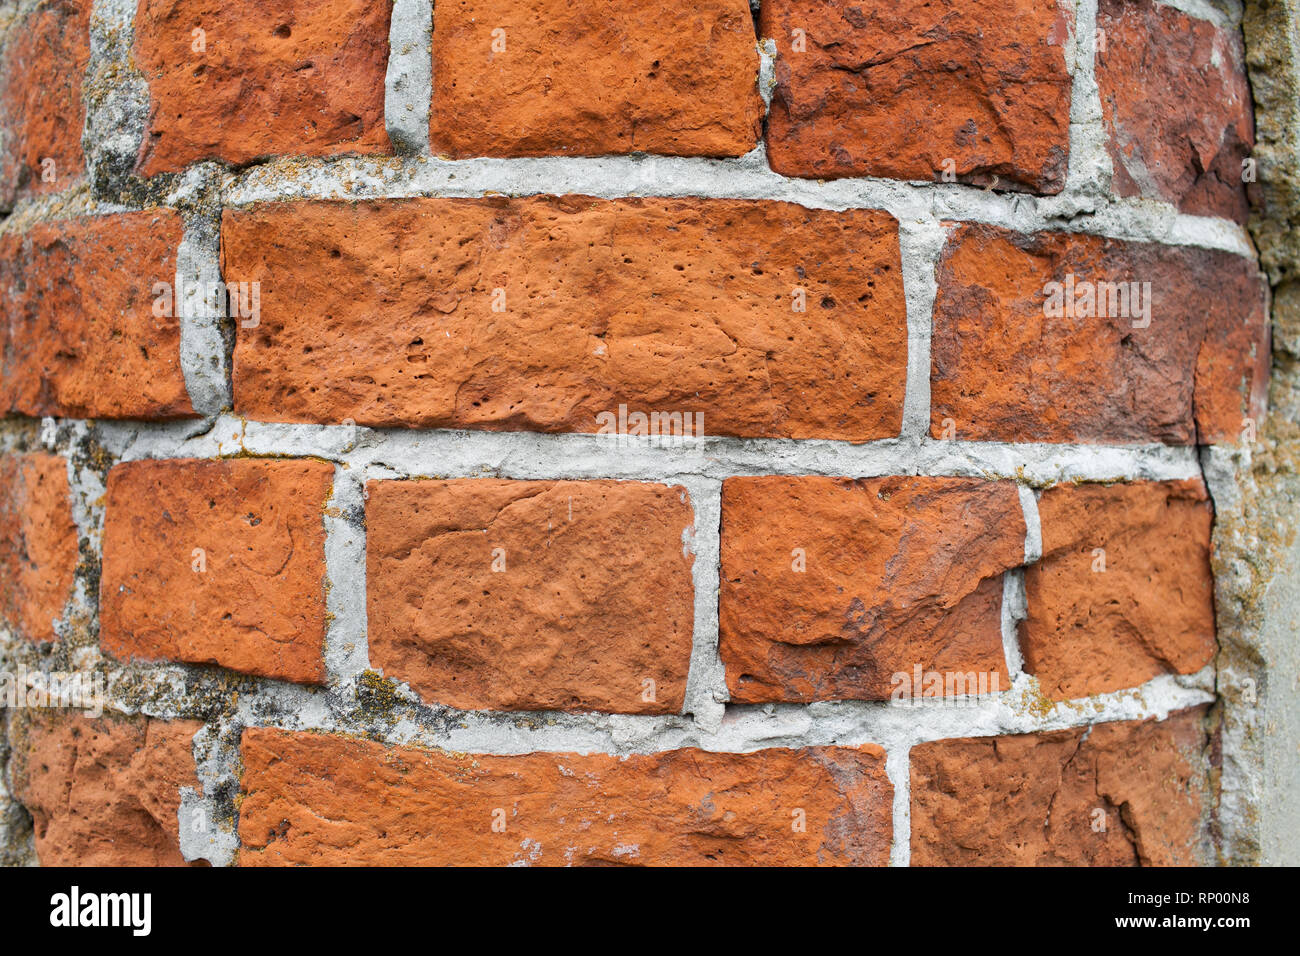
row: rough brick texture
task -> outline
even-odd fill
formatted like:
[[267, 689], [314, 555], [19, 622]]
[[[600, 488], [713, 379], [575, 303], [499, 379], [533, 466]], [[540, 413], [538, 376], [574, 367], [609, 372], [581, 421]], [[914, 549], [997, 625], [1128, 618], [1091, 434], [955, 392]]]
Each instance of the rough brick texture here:
[[1192, 214], [1222, 216], [1244, 222], [1249, 212], [1243, 175], [1243, 160], [1250, 156], [1253, 145], [1253, 117], [1240, 34], [1149, 0], [1099, 0], [1098, 33], [1106, 49], [1097, 51], [1096, 71], [1114, 176], [1113, 187], [1118, 195], [1165, 200]]
[[193, 415], [180, 364], [178, 320], [172, 315], [154, 316], [154, 283], [175, 283], [177, 249], [183, 231], [179, 216], [175, 212], [157, 210], [36, 224], [25, 232], [0, 235], [0, 300], [5, 304], [6, 320], [0, 327], [0, 410], [31, 416], [168, 419]]
[[857, 481], [816, 477], [728, 478], [723, 487], [720, 649], [733, 702], [888, 699], [894, 674], [912, 674], [917, 664], [925, 671], [997, 674], [1000, 687], [1008, 686], [1000, 630], [1002, 572], [1023, 562], [1025, 526], [1014, 484], [964, 479], [900, 477]]
[[39, 862], [46, 866], [185, 866], [179, 847], [179, 810], [182, 786], [202, 792], [192, 757], [192, 739], [202, 725], [196, 721], [107, 717], [96, 719], [59, 712], [28, 711], [11, 723], [13, 791], [32, 814]]
[[1189, 865], [1200, 860], [1203, 815], [1207, 810], [1205, 707], [1175, 713], [1165, 721], [1123, 722], [1037, 734], [946, 740], [915, 746], [911, 752], [912, 865], [1044, 866], [1049, 865]]
[[392, 3], [367, 0], [278, 0], [274, 3], [229, 3], [218, 0], [139, 0], [135, 24], [134, 59], [149, 85], [150, 113], [137, 167], [143, 175], [179, 170], [198, 160], [213, 159], [238, 164], [272, 154], [317, 156], [343, 152], [388, 152], [384, 118], [384, 84]]
[[[1209, 444], [1237, 442], [1246, 416], [1258, 421], [1263, 412], [1269, 357], [1265, 285], [1252, 260], [1224, 252], [1122, 241], [1086, 235], [1046, 233], [1030, 237], [983, 225], [955, 225], [938, 266], [932, 349], [932, 436], [965, 439], [1034, 442]], [[1084, 294], [1103, 283], [1125, 284], [1128, 304], [1108, 290], [1090, 306]], [[1047, 315], [1055, 291], [1061, 300], [1073, 300], [1075, 314]], [[1149, 306], [1149, 317], [1133, 306], [1139, 301]]]
[[[707, 434], [865, 439], [897, 436], [901, 423], [907, 345], [896, 220], [874, 211], [828, 212], [771, 201], [550, 198], [278, 204], [226, 212], [222, 231], [225, 280], [261, 282], [261, 320], [257, 328], [239, 330], [234, 359], [235, 407], [241, 414], [272, 421], [339, 422], [349, 418], [362, 425], [597, 432], [597, 416], [625, 403], [634, 410], [701, 413]], [[793, 311], [800, 288], [806, 312]]]
[[1063, 189], [1068, 153], [1070, 82], [1063, 49], [1072, 32], [1072, 15], [1056, 0], [905, 0], [894, 3], [857, 3], [822, 0], [764, 0], [760, 33], [777, 41], [776, 79], [767, 136], [771, 166], [782, 174], [823, 178], [864, 175], [934, 181], [950, 170], [955, 180], [1049, 193]]
[[[180, 848], [215, 865], [1162, 864], [1269, 859], [1276, 841], [1259, 754], [1286, 743], [1274, 644], [1288, 631], [1285, 547], [1298, 371], [1284, 256], [1293, 77], [1274, 0], [1096, 0], [0, 0], [0, 863], [182, 863]], [[72, 711], [105, 680], [103, 718]], [[1256, 153], [1251, 96], [1262, 104]]]
[[105, 518], [101, 588], [101, 646], [118, 657], [216, 664], [243, 672], [301, 682], [323, 682], [325, 674], [322, 652], [325, 624], [324, 510], [332, 492], [333, 467], [321, 461], [218, 460], [131, 461], [109, 472]]
[[240, 827], [242, 865], [299, 863], [369, 865], [527, 864], [544, 865], [750, 865], [883, 864], [889, 859], [892, 789], [884, 773], [884, 753], [879, 747], [771, 749], [749, 754], [711, 753], [695, 749], [627, 756], [536, 753], [505, 757], [395, 748], [357, 739], [252, 729], [244, 732]]
[[66, 459], [54, 455], [40, 453], [0, 457], [0, 621], [32, 641], [55, 641], [54, 621], [62, 617], [71, 594], [78, 557], [78, 534], [72, 517]]
[[433, 152], [458, 158], [470, 156], [595, 155], [639, 152], [691, 156], [740, 156], [756, 146], [763, 107], [758, 91], [758, 59], [752, 15], [745, 0], [551, 0], [523, 5], [507, 0], [448, 0], [434, 6], [433, 75], [430, 140]]
[[0, 63], [0, 147], [0, 207], [8, 207], [17, 195], [43, 193], [66, 189], [85, 171], [81, 140], [83, 127], [82, 83], [90, 55], [89, 26], [91, 0], [44, 0], [11, 26]]
[[427, 700], [466, 709], [590, 709], [629, 713], [673, 713], [682, 706], [691, 652], [693, 628], [692, 556], [683, 552], [694, 517], [684, 488], [637, 482], [593, 481], [544, 482], [473, 479], [452, 481], [370, 482], [366, 509], [368, 617], [371, 662], [388, 676], [408, 683]]
[[1054, 697], [1073, 698], [1135, 686], [1161, 673], [1193, 673], [1211, 661], [1216, 645], [1210, 546], [1212, 511], [1203, 482], [1195, 481], [1056, 486], [1044, 492], [1039, 503], [1043, 548], [1043, 559], [1026, 570], [1028, 617], [1021, 624], [1021, 643], [1027, 671], [1038, 677], [1044, 693]]

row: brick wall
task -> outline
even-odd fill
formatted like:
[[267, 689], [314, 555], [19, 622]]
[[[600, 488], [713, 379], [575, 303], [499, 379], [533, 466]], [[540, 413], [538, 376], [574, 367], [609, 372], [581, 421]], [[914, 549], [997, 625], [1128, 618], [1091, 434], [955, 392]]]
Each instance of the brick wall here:
[[[1251, 192], [1253, 119], [1238, 21], [1200, 0], [902, 0], [571, 0], [297, 1], [248, 6], [202, 0], [23, 0], [3, 6], [0, 328], [0, 647], [7, 677], [4, 859], [64, 863], [1178, 864], [1214, 861], [1225, 826], [1219, 814], [1215, 508], [1234, 480], [1219, 464], [1260, 440], [1270, 365], [1268, 290], [1245, 226]], [[27, 706], [52, 685], [86, 692], [73, 708]]]

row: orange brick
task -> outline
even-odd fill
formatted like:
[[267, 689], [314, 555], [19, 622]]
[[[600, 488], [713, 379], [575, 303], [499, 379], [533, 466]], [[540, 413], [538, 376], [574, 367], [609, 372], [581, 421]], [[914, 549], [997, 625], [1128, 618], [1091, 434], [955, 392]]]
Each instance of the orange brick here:
[[179, 848], [179, 812], [182, 786], [204, 791], [193, 764], [192, 739], [202, 725], [198, 721], [108, 717], [97, 719], [55, 711], [25, 711], [11, 720], [13, 794], [32, 814], [37, 854], [42, 866], [186, 866]]
[[1028, 616], [1021, 624], [1021, 641], [1027, 671], [1038, 677], [1044, 693], [1055, 698], [1073, 698], [1134, 687], [1162, 673], [1194, 673], [1211, 661], [1215, 651], [1214, 585], [1210, 562], [1212, 510], [1203, 481], [1121, 483], [1116, 485], [1058, 485], [1044, 492], [1039, 504], [1043, 546], [1043, 559], [1026, 570]]
[[[700, 414], [706, 434], [867, 440], [898, 435], [908, 355], [896, 220], [876, 211], [820, 212], [785, 203], [687, 199], [598, 200], [579, 196], [518, 199], [316, 202], [263, 205], [224, 213], [223, 248], [225, 279], [261, 282], [261, 320], [258, 328], [238, 330], [233, 372], [236, 411], [251, 418], [294, 422], [355, 422], [362, 425], [597, 432], [600, 415], [627, 404], [632, 411]], [[797, 289], [807, 311], [794, 312]]]
[[884, 752], [876, 746], [762, 750], [749, 754], [713, 753], [693, 749], [627, 756], [536, 753], [502, 757], [399, 748], [343, 737], [248, 729], [242, 737], [241, 865], [602, 865], [882, 865], [888, 861], [891, 835], [892, 788], [884, 772]]
[[471, 156], [598, 155], [638, 152], [688, 156], [739, 156], [753, 149], [759, 137], [763, 106], [757, 87], [759, 63], [752, 17], [746, 0], [544, 0], [524, 5], [505, 0], [445, 0], [434, 5], [433, 84], [430, 137], [432, 152], [458, 158]]
[[1190, 247], [1164, 246], [1067, 233], [1023, 235], [984, 225], [955, 226], [938, 267], [932, 343], [932, 435], [972, 441], [1203, 444], [1238, 441], [1246, 416], [1258, 422], [1263, 414], [1269, 359], [1265, 286], [1254, 261], [1233, 254]]
[[[276, 154], [318, 156], [345, 152], [370, 153], [390, 151], [383, 112], [391, 3], [366, 0], [280, 0], [265, 4], [224, 3], [217, 0], [139, 0], [135, 22], [134, 59], [148, 82], [151, 107], [138, 165], [141, 175], [180, 170], [197, 161], [211, 159], [237, 164]], [[195, 30], [203, 30], [202, 50], [196, 50]]]
[[38, 453], [0, 457], [0, 615], [8, 625], [33, 641], [55, 641], [54, 621], [62, 616], [71, 597], [78, 557], [78, 533], [73, 520], [66, 460], [53, 454]]
[[1164, 721], [1122, 722], [1037, 734], [941, 740], [911, 749], [911, 859], [913, 865], [1044, 866], [1190, 865], [1207, 862], [1205, 822], [1211, 799], [1205, 773], [1208, 738], [1202, 724], [1205, 707], [1177, 712]]
[[523, 481], [473, 479], [446, 481], [381, 481], [368, 484], [367, 525], [368, 614], [371, 662], [390, 677], [409, 683], [426, 699], [464, 709], [535, 710], [598, 710], [628, 713], [675, 713], [682, 707], [691, 654], [693, 625], [692, 555], [684, 554], [684, 533], [693, 526], [693, 514], [684, 488], [656, 484], [612, 481]]
[[[893, 679], [896, 674], [962, 673], [985, 674], [985, 686], [1008, 687], [1001, 635], [1002, 572], [1022, 564], [1026, 528], [1014, 483], [968, 479], [895, 477], [864, 480], [780, 476], [727, 479], [723, 486], [721, 538], [720, 649], [732, 702], [809, 701], [839, 699], [888, 699], [894, 689], [911, 687]], [[908, 691], [918, 697], [926, 691], [924, 686]]]
[[0, 207], [8, 207], [18, 195], [66, 190], [85, 172], [81, 140], [83, 128], [82, 83], [90, 55], [89, 26], [91, 0], [43, 0], [23, 18], [9, 27], [9, 40], [3, 56], [4, 91], [0, 98], [0, 129], [7, 144], [0, 158]]
[[36, 224], [25, 233], [0, 236], [0, 296], [7, 306], [7, 321], [0, 325], [0, 407], [10, 413], [32, 416], [169, 419], [194, 415], [179, 361], [180, 326], [175, 315], [154, 316], [154, 283], [175, 284], [176, 256], [183, 229], [177, 213], [155, 210]]
[[1055, 194], [1063, 189], [1067, 163], [1071, 83], [1063, 52], [1072, 34], [1072, 13], [1058, 0], [904, 0], [848, 3], [824, 0], [763, 0], [760, 32], [777, 43], [776, 80], [766, 137], [772, 169], [787, 175], [826, 178], [863, 175], [934, 181], [951, 171], [952, 180]]
[[321, 683], [326, 679], [322, 651], [325, 629], [324, 507], [332, 492], [333, 467], [321, 461], [221, 460], [134, 461], [113, 467], [108, 476], [101, 586], [101, 646], [117, 657], [215, 664], [246, 673], [307, 683]]
[[1150, 0], [1099, 0], [1097, 29], [1106, 49], [1097, 49], [1096, 71], [1116, 194], [1164, 200], [1191, 214], [1224, 216], [1244, 223], [1249, 213], [1242, 163], [1251, 153], [1254, 143], [1252, 105], [1239, 30], [1228, 30]]

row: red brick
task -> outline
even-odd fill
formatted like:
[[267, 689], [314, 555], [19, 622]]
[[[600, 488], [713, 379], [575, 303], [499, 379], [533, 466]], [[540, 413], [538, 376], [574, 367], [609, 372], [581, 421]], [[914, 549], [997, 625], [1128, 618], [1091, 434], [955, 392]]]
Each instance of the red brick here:
[[1242, 164], [1253, 148], [1253, 115], [1240, 34], [1149, 0], [1099, 0], [1098, 30], [1106, 45], [1096, 55], [1096, 70], [1109, 151], [1114, 169], [1113, 189], [1117, 195], [1160, 199], [1177, 205], [1182, 212], [1228, 217], [1244, 223], [1249, 213]]
[[[234, 365], [235, 410], [254, 419], [297, 422], [355, 422], [362, 425], [596, 432], [599, 415], [626, 403], [632, 410], [701, 413], [707, 434], [865, 440], [898, 435], [906, 373], [906, 325], [896, 220], [876, 211], [822, 212], [784, 203], [723, 200], [542, 197], [521, 199], [318, 202], [263, 205], [224, 213], [223, 250], [225, 279], [261, 282], [261, 325], [238, 331]], [[792, 312], [794, 288], [806, 289], [806, 312]], [[505, 313], [492, 312], [493, 289], [505, 289]]]
[[307, 683], [321, 683], [326, 678], [322, 653], [326, 617], [323, 509], [332, 492], [333, 467], [323, 461], [259, 460], [217, 461], [177, 460], [130, 462], [113, 467], [108, 476], [101, 586], [101, 646], [120, 658], [215, 664], [245, 673]]
[[693, 626], [692, 556], [684, 553], [684, 537], [694, 519], [684, 488], [638, 482], [470, 480], [380, 481], [367, 485], [367, 603], [371, 662], [388, 676], [408, 683], [427, 700], [465, 709], [534, 710], [597, 710], [630, 713], [676, 713], [683, 703], [691, 653]]
[[[1036, 442], [1207, 444], [1238, 441], [1245, 416], [1258, 420], [1263, 413], [1269, 358], [1265, 286], [1253, 260], [1214, 250], [1128, 242], [1088, 235], [1057, 233], [1022, 235], [985, 225], [955, 226], [938, 267], [932, 343], [932, 436], [945, 438], [945, 418], [959, 439]], [[1085, 283], [1149, 283], [1149, 327], [1134, 328], [1146, 318], [1074, 316], [1048, 317], [1049, 282], [1065, 284], [1073, 274], [1077, 295]]]
[[1204, 862], [1205, 813], [1211, 804], [1207, 783], [1205, 707], [1177, 712], [1164, 721], [1124, 722], [1036, 734], [943, 740], [916, 746], [911, 751], [911, 860], [913, 865], [1044, 866], [1191, 865]]
[[1162, 673], [1194, 673], [1210, 662], [1216, 649], [1212, 570], [1210, 565], [1212, 510], [1204, 484], [1199, 480], [1125, 483], [1114, 485], [1059, 485], [1044, 491], [1039, 504], [1044, 558], [1026, 570], [1028, 617], [1021, 623], [1021, 643], [1028, 672], [1038, 677], [1044, 693], [1053, 698], [1073, 698], [1134, 687]]
[[0, 300], [6, 304], [7, 321], [0, 326], [0, 410], [28, 416], [169, 419], [193, 415], [180, 363], [178, 318], [154, 315], [154, 283], [175, 284], [177, 248], [182, 236], [182, 223], [175, 212], [156, 210], [37, 224], [24, 233], [0, 236]]
[[[396, 865], [784, 865], [885, 864], [891, 843], [892, 788], [884, 772], [884, 752], [876, 746], [762, 750], [748, 754], [714, 753], [693, 749], [627, 756], [536, 753], [502, 757], [399, 748], [342, 737], [249, 728], [242, 737], [243, 797], [240, 806], [241, 865]], [[493, 831], [494, 818], [505, 824], [504, 832]]]
[[1002, 572], [1023, 563], [1026, 528], [1014, 483], [954, 478], [896, 477], [860, 480], [813, 477], [728, 478], [723, 485], [721, 540], [720, 650], [733, 703], [890, 698], [894, 674], [913, 675], [916, 665], [929, 672], [997, 675], [999, 688], [1008, 687], [1001, 637]]
[[108, 717], [97, 719], [62, 712], [32, 710], [11, 721], [13, 755], [11, 768], [14, 795], [32, 814], [38, 858], [43, 866], [186, 866], [179, 848], [179, 812], [182, 786], [204, 791], [193, 764], [192, 738], [202, 725], [198, 721]]
[[78, 533], [73, 521], [66, 460], [54, 455], [39, 453], [0, 457], [0, 618], [31, 641], [55, 641], [54, 621], [62, 616], [71, 597], [78, 557]]
[[[0, 161], [0, 207], [8, 207], [18, 195], [65, 190], [85, 172], [81, 141], [84, 122], [82, 83], [90, 54], [89, 32], [90, 0], [45, 0], [9, 27], [8, 42], [2, 58], [4, 83], [0, 99], [0, 135], [6, 142]], [[53, 167], [41, 165], [48, 159], [53, 161]]]
[[[138, 164], [141, 175], [180, 170], [197, 160], [214, 159], [238, 165], [272, 154], [319, 156], [345, 152], [370, 153], [390, 151], [383, 112], [391, 3], [368, 0], [281, 0], [266, 4], [227, 3], [220, 0], [139, 0], [135, 22], [134, 60], [149, 84], [150, 112]], [[205, 50], [195, 52], [193, 30], [202, 29]]]
[[746, 0], [550, 0], [523, 5], [507, 0], [446, 0], [434, 6], [433, 71], [430, 135], [432, 152], [458, 158], [471, 156], [598, 155], [638, 152], [691, 156], [739, 156], [753, 149], [759, 137], [763, 106], [757, 85], [759, 63], [752, 17]]
[[772, 101], [767, 140], [771, 167], [782, 174], [821, 178], [865, 175], [934, 181], [950, 168], [958, 181], [1048, 193], [1062, 191], [1067, 165], [1071, 85], [1063, 51], [1072, 31], [1072, 14], [1056, 0], [900, 0], [892, 3], [839, 0], [763, 0], [760, 33], [777, 41], [776, 86]]

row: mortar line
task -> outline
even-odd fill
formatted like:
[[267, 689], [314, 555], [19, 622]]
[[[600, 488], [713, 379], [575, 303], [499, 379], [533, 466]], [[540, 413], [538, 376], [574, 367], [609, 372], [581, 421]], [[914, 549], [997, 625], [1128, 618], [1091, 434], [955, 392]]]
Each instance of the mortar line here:
[[1024, 660], [1018, 633], [1019, 623], [1025, 619], [1027, 612], [1027, 600], [1024, 581], [1024, 568], [1017, 568], [1003, 572], [1003, 589], [1000, 615], [1001, 637], [1005, 665], [1012, 685], [1024, 674]]
[[[116, 168], [134, 169], [145, 134], [150, 103], [147, 81], [133, 61], [137, 0], [93, 0], [90, 18], [90, 56], [83, 79], [83, 99], [85, 115], [82, 143], [88, 184], [99, 182], [109, 184]], [[91, 95], [97, 87], [103, 95]]]
[[[355, 708], [348, 688], [315, 688], [266, 678], [246, 677], [235, 711], [239, 726], [344, 733], [396, 745], [498, 755], [533, 753], [652, 753], [691, 747], [722, 753], [744, 753], [769, 748], [878, 745], [887, 748], [947, 739], [1033, 733], [1121, 721], [1166, 718], [1169, 713], [1213, 701], [1213, 668], [1208, 666], [1192, 676], [1160, 675], [1136, 687], [1082, 699], [1050, 703], [1037, 694], [1035, 680], [1024, 676], [1009, 690], [977, 699], [906, 702], [844, 700], [803, 704], [729, 705], [726, 720], [716, 732], [705, 731], [695, 722], [681, 715], [647, 716], [594, 712], [461, 710], [423, 703], [404, 683], [394, 685], [394, 715], [377, 722]], [[115, 694], [116, 682], [129, 676], [132, 687], [184, 685], [188, 665], [160, 664], [111, 669], [106, 710], [166, 719], [186, 719], [185, 710], [157, 705], [158, 695], [144, 694], [135, 704]]]
[[1035, 563], [1042, 558], [1042, 538], [1041, 519], [1038, 507], [1038, 494], [1036, 489], [1022, 484], [1018, 486], [1019, 498], [1026, 530], [1024, 563], [1027, 565]]
[[177, 816], [180, 850], [185, 861], [207, 860], [212, 866], [228, 866], [234, 863], [239, 848], [235, 794], [239, 792], [239, 754], [237, 733], [232, 744], [230, 730], [226, 719], [205, 721], [191, 739], [191, 752], [201, 789], [181, 787]]
[[358, 675], [370, 668], [367, 625], [368, 617], [364, 484], [367, 477], [363, 468], [360, 473], [344, 464], [335, 464], [331, 498], [322, 519], [325, 529], [324, 558], [328, 590], [326, 596], [327, 624], [322, 648], [327, 678], [332, 685]]
[[1108, 205], [1118, 199], [1112, 193], [1113, 170], [1108, 150], [1096, 70], [1096, 49], [1098, 0], [1076, 0], [1071, 61], [1068, 65], [1072, 75], [1069, 136], [1069, 154], [1066, 192], [1085, 197], [1096, 197]]
[[419, 155], [429, 155], [429, 124], [431, 117], [432, 85], [432, 26], [433, 4], [428, 0], [394, 0], [391, 12], [389, 39], [389, 54], [385, 76], [385, 128], [395, 149]]
[[909, 867], [911, 863], [911, 848], [910, 843], [911, 831], [910, 756], [911, 744], [903, 743], [886, 748], [886, 774], [893, 787], [892, 819], [893, 835], [889, 863], [889, 867]]
[[158, 424], [98, 421], [94, 426], [99, 439], [116, 459], [258, 456], [275, 457], [316, 457], [356, 467], [380, 465], [412, 477], [507, 477], [543, 480], [593, 478], [664, 480], [685, 474], [721, 479], [741, 475], [822, 475], [836, 477], [915, 475], [1006, 478], [1037, 486], [1066, 481], [1164, 480], [1196, 477], [1201, 473], [1196, 451], [1192, 446], [1028, 444], [931, 439], [908, 443], [895, 438], [859, 443], [839, 440], [704, 438], [687, 447], [656, 445], [651, 438], [620, 441], [596, 434], [356, 428], [355, 444], [349, 446], [352, 426], [250, 422], [225, 413], [195, 435], [196, 422]]
[[937, 268], [947, 237], [947, 231], [934, 219], [917, 219], [900, 222], [899, 235], [900, 254], [906, 309], [907, 341], [907, 367], [901, 431], [901, 439], [919, 442], [929, 434], [931, 411], [931, 355], [934, 304], [937, 296]]
[[[824, 439], [750, 439], [708, 436], [689, 447], [663, 447], [648, 439], [631, 439], [617, 445], [606, 436], [584, 433], [553, 433], [427, 429], [370, 429], [357, 426], [251, 422], [226, 412], [208, 424], [196, 418], [164, 423], [51, 418], [55, 429], [71, 425], [82, 435], [94, 434], [116, 462], [144, 459], [258, 457], [315, 457], [356, 467], [387, 467], [409, 477], [516, 477], [549, 480], [586, 477], [667, 480], [684, 474], [721, 478], [741, 475], [806, 474], [846, 477], [921, 475], [1010, 479], [1039, 488], [1063, 481], [1177, 480], [1203, 475], [1198, 449], [1191, 446], [1018, 443], [925, 439], [916, 444], [887, 439], [859, 443]], [[16, 449], [22, 443], [14, 431], [0, 430], [0, 450]], [[1239, 452], [1241, 446], [1213, 446], [1226, 455]]]
[[[759, 66], [757, 80], [759, 95], [763, 102], [762, 130], [765, 137], [770, 114], [771, 104], [777, 83], [775, 72], [778, 52], [775, 38], [757, 36], [756, 46], [759, 54]], [[764, 145], [764, 141], [760, 139], [760, 145]]]
[[[60, 622], [64, 629], [55, 628], [61, 639], [66, 638], [65, 629], [77, 618], [93, 623], [96, 640], [92, 646], [79, 649], [80, 663], [98, 659], [100, 644], [98, 639], [100, 594], [89, 585], [99, 579], [98, 569], [102, 568], [105, 484], [94, 470], [79, 462], [74, 452], [77, 441], [85, 435], [86, 423], [74, 422], [71, 427], [54, 425], [56, 440], [42, 443], [53, 453], [65, 457], [73, 521], [78, 537], [78, 572], [74, 576], [74, 587]], [[81, 563], [85, 559], [92, 563], [89, 574], [82, 572]]]
[[694, 515], [690, 545], [694, 557], [692, 572], [694, 606], [692, 644], [683, 712], [690, 715], [698, 727], [705, 732], [716, 732], [720, 727], [728, 695], [719, 642], [721, 515], [722, 482], [716, 479], [696, 476], [679, 476], [677, 480], [687, 489]]
[[[1007, 571], [1003, 579], [1001, 629], [1004, 657], [1009, 677], [1013, 685], [1025, 675], [1023, 649], [1020, 642], [1019, 626], [1028, 616], [1028, 600], [1025, 575], [1027, 566]], [[1025, 528], [1024, 565], [1032, 565], [1042, 558], [1041, 529], [1035, 489], [1019, 483], [1018, 496]]]
[[205, 419], [213, 419], [233, 403], [230, 363], [222, 323], [227, 317], [227, 299], [220, 268], [220, 213], [190, 212], [184, 218], [183, 236], [176, 251], [176, 271], [171, 294], [174, 311], [179, 321], [179, 362], [192, 409]]

